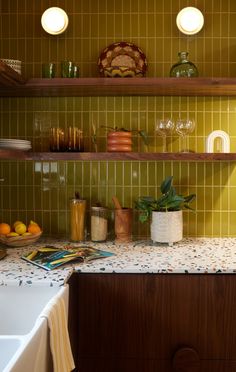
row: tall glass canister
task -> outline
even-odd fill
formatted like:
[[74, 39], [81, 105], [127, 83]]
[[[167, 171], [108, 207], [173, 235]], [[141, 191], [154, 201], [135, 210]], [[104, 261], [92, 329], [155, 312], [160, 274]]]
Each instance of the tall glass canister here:
[[98, 207], [94, 206], [96, 207], [91, 207], [91, 240], [95, 242], [101, 242], [106, 241], [107, 237], [108, 225], [108, 209], [103, 207]]
[[70, 200], [70, 240], [75, 242], [84, 241], [85, 239], [85, 225], [86, 205], [86, 200], [84, 199], [77, 198], [73, 198], [71, 199]]

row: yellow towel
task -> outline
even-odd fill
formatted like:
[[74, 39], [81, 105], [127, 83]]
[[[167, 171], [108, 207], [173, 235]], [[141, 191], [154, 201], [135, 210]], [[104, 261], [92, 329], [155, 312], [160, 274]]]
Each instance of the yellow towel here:
[[62, 294], [58, 294], [55, 298], [51, 300], [43, 311], [41, 316], [47, 318], [50, 332], [50, 346], [52, 355], [53, 363], [53, 372], [71, 372], [75, 368], [70, 342], [67, 325], [67, 316], [65, 304], [63, 297], [63, 291]]

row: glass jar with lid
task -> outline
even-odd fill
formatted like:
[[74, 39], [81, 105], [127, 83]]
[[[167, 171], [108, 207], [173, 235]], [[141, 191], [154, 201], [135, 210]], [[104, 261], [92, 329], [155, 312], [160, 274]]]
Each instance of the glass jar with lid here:
[[108, 209], [104, 207], [98, 206], [93, 206], [95, 207], [91, 207], [91, 241], [98, 242], [102, 242], [106, 241], [107, 237], [108, 225]]
[[76, 242], [84, 241], [85, 239], [85, 223], [86, 205], [86, 201], [87, 200], [76, 197], [71, 199], [70, 200], [70, 240]]

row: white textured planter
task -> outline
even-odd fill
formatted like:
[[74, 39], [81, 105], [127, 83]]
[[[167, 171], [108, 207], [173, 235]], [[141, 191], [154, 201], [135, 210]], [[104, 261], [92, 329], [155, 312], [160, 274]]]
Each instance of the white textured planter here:
[[183, 236], [183, 214], [181, 209], [180, 211], [164, 212], [158, 212], [154, 211], [152, 212], [151, 233], [151, 238], [154, 242], [167, 243], [171, 244], [178, 241], [182, 240]]

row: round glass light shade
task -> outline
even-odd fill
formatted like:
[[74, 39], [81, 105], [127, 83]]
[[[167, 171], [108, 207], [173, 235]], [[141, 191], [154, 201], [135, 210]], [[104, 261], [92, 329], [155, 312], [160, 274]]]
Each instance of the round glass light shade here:
[[200, 10], [194, 7], [184, 7], [178, 14], [176, 19], [176, 23], [179, 30], [183, 33], [188, 35], [192, 35], [198, 33], [202, 28], [204, 24], [204, 19], [203, 15]]
[[66, 29], [68, 25], [69, 21], [66, 12], [62, 9], [58, 7], [51, 7], [51, 8], [46, 9], [41, 18], [41, 23], [43, 28], [46, 32], [50, 34], [55, 35], [63, 33]]

